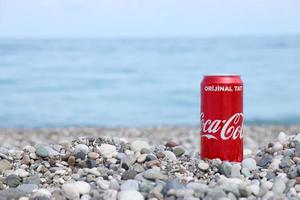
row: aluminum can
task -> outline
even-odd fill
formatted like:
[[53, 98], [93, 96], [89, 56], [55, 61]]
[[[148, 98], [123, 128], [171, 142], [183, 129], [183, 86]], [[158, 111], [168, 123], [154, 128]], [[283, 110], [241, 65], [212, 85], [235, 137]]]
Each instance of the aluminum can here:
[[201, 115], [200, 113], [201, 129], [200, 137], [201, 141], [201, 159], [211, 159], [218, 158], [224, 161], [241, 162], [243, 158], [243, 83], [239, 75], [230, 75], [205, 75], [201, 84]]

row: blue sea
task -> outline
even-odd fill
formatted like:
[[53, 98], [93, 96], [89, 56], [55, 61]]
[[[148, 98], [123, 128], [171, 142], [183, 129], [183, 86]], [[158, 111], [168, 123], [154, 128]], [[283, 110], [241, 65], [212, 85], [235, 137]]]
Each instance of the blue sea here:
[[244, 84], [244, 110], [246, 123], [268, 123], [291, 124], [300, 122], [300, 36], [263, 36], [259, 37], [223, 37], [201, 38], [168, 38], [76, 39], [0, 39], [0, 127], [56, 127], [79, 126], [142, 126], [165, 125], [199, 125], [199, 112], [200, 98], [199, 85], [203, 75], [213, 73], [233, 73], [241, 74]]

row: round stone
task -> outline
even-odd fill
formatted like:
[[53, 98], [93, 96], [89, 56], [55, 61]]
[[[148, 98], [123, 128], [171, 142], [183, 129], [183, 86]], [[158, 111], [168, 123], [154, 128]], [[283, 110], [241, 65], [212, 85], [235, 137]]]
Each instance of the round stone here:
[[131, 150], [135, 152], [140, 152], [140, 150], [144, 148], [145, 149], [150, 149], [150, 147], [148, 143], [144, 141], [138, 140], [134, 141], [133, 141], [130, 146]]
[[140, 192], [132, 190], [128, 190], [130, 191], [123, 191], [119, 192], [118, 196], [118, 200], [144, 200], [144, 198], [142, 194]]
[[89, 151], [89, 147], [87, 145], [83, 144], [79, 144], [77, 145], [76, 145], [74, 150], [74, 154], [77, 154], [79, 152], [84, 152], [82, 153], [87, 154]]
[[5, 181], [8, 186], [11, 187], [15, 188], [15, 186], [16, 188], [19, 184], [20, 186], [21, 180], [17, 175], [13, 174], [9, 175], [8, 177], [6, 177]]
[[176, 161], [177, 160], [176, 156], [173, 152], [169, 151], [165, 151], [163, 152], [168, 160], [172, 161]]
[[38, 189], [38, 185], [34, 184], [22, 184], [18, 186], [17, 189], [21, 190], [26, 193], [29, 194], [33, 192], [33, 191]]
[[181, 156], [185, 153], [185, 149], [179, 146], [173, 148], [173, 153], [177, 156], [175, 157], [180, 157]]
[[7, 160], [6, 159], [2, 159], [1, 161], [0, 159], [0, 174], [1, 174], [5, 171], [12, 168], [12, 164]]
[[75, 156], [70, 156], [67, 161], [69, 165], [70, 166], [74, 166], [76, 162], [76, 160]]
[[134, 179], [137, 174], [137, 172], [133, 170], [132, 170], [128, 169], [130, 170], [125, 171], [122, 176], [122, 178], [123, 180]]
[[278, 195], [283, 193], [286, 187], [285, 183], [284, 182], [281, 178], [277, 178], [277, 180], [276, 178], [273, 184], [272, 190], [275, 194], [279, 194]]
[[99, 156], [99, 154], [95, 152], [89, 152], [88, 154], [88, 158], [93, 159], [91, 160], [96, 160]]
[[254, 170], [258, 167], [256, 167], [256, 163], [255, 159], [251, 158], [247, 158], [242, 161], [242, 166], [249, 169], [250, 170]]
[[23, 178], [23, 183], [26, 184], [35, 184], [39, 185], [40, 183], [40, 177], [36, 174], [37, 175], [33, 175], [28, 177]]
[[51, 192], [46, 189], [38, 189], [35, 194], [36, 194], [37, 197], [42, 197], [49, 198], [50, 200], [51, 196]]
[[86, 183], [88, 182], [80, 181], [78, 181], [74, 183], [75, 187], [77, 187], [78, 192], [81, 194], [87, 194], [89, 193], [91, 189], [90, 184]]
[[231, 170], [231, 177], [238, 178], [239, 178], [241, 174], [240, 175], [241, 165], [239, 164], [233, 164]]
[[179, 145], [175, 142], [173, 141], [169, 141], [164, 145], [167, 147], [171, 147], [171, 148], [176, 146]]
[[118, 153], [115, 146], [108, 144], [102, 144], [99, 148], [99, 150], [101, 154], [104, 158], [111, 158], [116, 157], [117, 153]]
[[230, 177], [231, 173], [231, 170], [232, 166], [230, 162], [224, 161], [226, 162], [222, 162], [222, 163], [219, 167], [219, 169], [220, 173], [225, 175], [226, 177]]
[[122, 184], [120, 188], [121, 190], [122, 191], [126, 191], [124, 190], [128, 191], [131, 190], [138, 191], [139, 189], [139, 182], [136, 180], [128, 180], [126, 181]]
[[198, 168], [203, 171], [205, 171], [209, 169], [209, 164], [208, 164], [204, 162], [200, 162], [198, 165]]
[[157, 169], [149, 169], [143, 172], [143, 177], [150, 180], [163, 179], [164, 177], [162, 173]]
[[48, 157], [49, 155], [49, 153], [47, 149], [48, 148], [44, 148], [46, 147], [42, 145], [38, 145], [36, 149], [36, 155], [42, 157]]
[[62, 189], [65, 194], [66, 197], [70, 199], [79, 199], [79, 189], [78, 191], [77, 187], [75, 187], [73, 183], [67, 183], [63, 185], [62, 184]]

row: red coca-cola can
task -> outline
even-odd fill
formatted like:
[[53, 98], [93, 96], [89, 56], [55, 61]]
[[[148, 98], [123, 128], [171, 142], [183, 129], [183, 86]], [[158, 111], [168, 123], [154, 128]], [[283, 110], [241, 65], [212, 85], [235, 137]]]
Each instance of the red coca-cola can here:
[[205, 75], [201, 84], [201, 112], [200, 116], [201, 124], [201, 131], [200, 135], [201, 139], [201, 155], [202, 159], [212, 159], [217, 158], [224, 160], [238, 162], [242, 161], [243, 157], [243, 83], [239, 75]]

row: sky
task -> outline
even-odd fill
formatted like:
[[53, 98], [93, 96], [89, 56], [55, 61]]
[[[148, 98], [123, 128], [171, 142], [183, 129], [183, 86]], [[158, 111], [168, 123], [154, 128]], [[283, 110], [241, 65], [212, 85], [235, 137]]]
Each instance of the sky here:
[[62, 37], [178, 37], [218, 36], [229, 35], [267, 35], [300, 34], [300, 0], [0, 0], [0, 37], [9, 38], [25, 38]]

